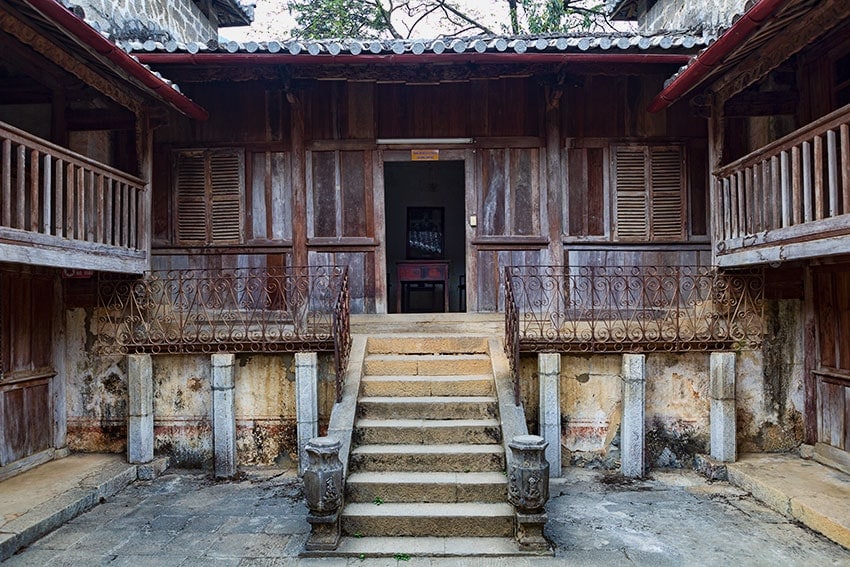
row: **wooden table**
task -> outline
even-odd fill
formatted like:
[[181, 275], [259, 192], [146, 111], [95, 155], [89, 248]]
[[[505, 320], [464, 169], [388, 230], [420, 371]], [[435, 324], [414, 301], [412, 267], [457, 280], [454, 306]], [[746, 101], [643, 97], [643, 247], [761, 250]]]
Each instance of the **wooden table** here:
[[444, 260], [409, 260], [397, 262], [396, 278], [397, 286], [397, 302], [396, 309], [399, 313], [403, 312], [402, 307], [408, 305], [409, 285], [414, 284], [428, 283], [436, 285], [441, 283], [443, 287], [443, 311], [449, 311], [449, 297], [448, 286], [450, 261]]

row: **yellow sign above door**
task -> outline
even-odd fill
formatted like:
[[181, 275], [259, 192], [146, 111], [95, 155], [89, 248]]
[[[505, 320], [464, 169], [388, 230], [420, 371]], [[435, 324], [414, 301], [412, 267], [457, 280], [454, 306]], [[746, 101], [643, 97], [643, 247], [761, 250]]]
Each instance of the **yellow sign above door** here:
[[439, 161], [439, 149], [411, 149], [411, 161]]

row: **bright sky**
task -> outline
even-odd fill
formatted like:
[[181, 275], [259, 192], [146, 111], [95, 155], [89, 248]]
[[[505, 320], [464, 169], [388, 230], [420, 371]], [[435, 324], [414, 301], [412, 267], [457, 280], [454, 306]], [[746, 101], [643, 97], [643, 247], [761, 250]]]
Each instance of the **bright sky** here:
[[[221, 30], [221, 36], [230, 40], [242, 41], [267, 39], [262, 31], [273, 27], [277, 32], [278, 37], [269, 39], [280, 39], [288, 37], [288, 33], [294, 24], [294, 20], [286, 9], [281, 10], [280, 7], [284, 0], [256, 0], [255, 16], [254, 23], [251, 27], [244, 27], [226, 28]], [[467, 13], [475, 15], [483, 23], [498, 33], [504, 32], [502, 26], [508, 23], [507, 1], [503, 0], [455, 0], [455, 4]], [[441, 32], [435, 20], [431, 26], [427, 22], [417, 25], [415, 36], [419, 38], [430, 38], [439, 36]], [[269, 20], [273, 18], [277, 18], [273, 25]]]

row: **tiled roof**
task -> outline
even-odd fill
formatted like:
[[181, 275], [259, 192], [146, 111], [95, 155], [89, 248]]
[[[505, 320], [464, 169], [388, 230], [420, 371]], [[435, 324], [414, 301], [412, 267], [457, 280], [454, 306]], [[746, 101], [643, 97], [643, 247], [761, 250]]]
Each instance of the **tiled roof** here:
[[163, 44], [152, 40], [141, 42], [134, 41], [120, 43], [127, 52], [165, 53], [185, 52], [192, 53], [283, 53], [308, 56], [325, 55], [376, 55], [476, 53], [506, 53], [614, 51], [640, 51], [653, 52], [671, 50], [689, 50], [706, 46], [712, 37], [683, 34], [638, 35], [618, 32], [613, 34], [595, 34], [521, 37], [478, 37], [423, 40], [359, 40], [355, 39], [319, 40], [296, 40], [257, 42], [253, 41], [243, 42], [229, 41], [202, 43], [169, 41]]

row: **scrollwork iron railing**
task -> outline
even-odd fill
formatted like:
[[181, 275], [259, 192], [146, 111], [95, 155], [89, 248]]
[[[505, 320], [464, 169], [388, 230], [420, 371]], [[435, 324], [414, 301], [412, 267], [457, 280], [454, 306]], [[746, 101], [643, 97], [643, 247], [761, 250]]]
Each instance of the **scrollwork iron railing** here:
[[152, 271], [137, 279], [102, 273], [98, 283], [97, 347], [99, 352], [106, 354], [148, 353], [276, 352], [317, 351], [334, 352], [338, 399], [351, 345], [349, 325], [350, 302], [347, 267], [321, 266], [253, 269], [187, 270]]
[[760, 346], [762, 340], [763, 290], [763, 273], [760, 269], [741, 272], [723, 272], [709, 267], [680, 265], [659, 267], [645, 266], [614, 267], [598, 266], [514, 266], [505, 268], [506, 328], [505, 347], [518, 392], [519, 352], [567, 352], [590, 353], [667, 351], [672, 352], [725, 350]]

